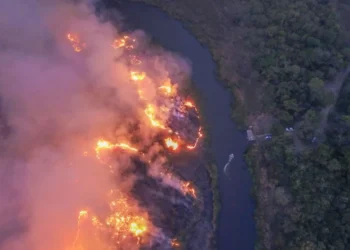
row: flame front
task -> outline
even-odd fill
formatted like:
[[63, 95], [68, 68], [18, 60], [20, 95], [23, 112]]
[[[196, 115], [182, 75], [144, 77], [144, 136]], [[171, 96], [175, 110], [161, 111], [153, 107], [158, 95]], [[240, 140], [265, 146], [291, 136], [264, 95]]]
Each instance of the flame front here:
[[105, 140], [101, 139], [99, 141], [98, 139], [95, 149], [97, 159], [99, 159], [102, 163], [101, 151], [104, 150], [112, 150], [118, 148], [129, 151], [133, 152], [137, 152], [139, 151], [137, 148], [133, 147], [126, 143], [119, 143], [113, 144]]
[[192, 145], [187, 145], [187, 149], [191, 150], [195, 149], [199, 141], [199, 140], [203, 135], [201, 131], [201, 126], [198, 131], [198, 135], [194, 144]]
[[152, 126], [157, 127], [162, 129], [166, 129], [166, 128], [160, 121], [156, 119], [155, 110], [154, 106], [150, 104], [148, 104], [147, 107], [144, 112], [145, 112], [146, 115], [149, 119], [152, 125]]

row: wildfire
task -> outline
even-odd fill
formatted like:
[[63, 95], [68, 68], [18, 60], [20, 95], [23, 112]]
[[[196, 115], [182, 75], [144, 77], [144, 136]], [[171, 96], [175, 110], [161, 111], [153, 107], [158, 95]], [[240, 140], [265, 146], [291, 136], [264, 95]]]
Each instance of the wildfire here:
[[[80, 210], [77, 220], [77, 230], [73, 245], [74, 250], [83, 249], [84, 227], [89, 224], [89, 231], [92, 227], [95, 236], [102, 234], [104, 238], [108, 234], [116, 244], [121, 244], [127, 239], [138, 239], [134, 243], [140, 245], [140, 240], [149, 234], [153, 227], [148, 217], [147, 213], [140, 212], [139, 207], [130, 199], [124, 194], [113, 189], [107, 200], [109, 207], [108, 215], [94, 214], [94, 210]], [[155, 98], [163, 98], [139, 102], [143, 105], [149, 101], [152, 103], [145, 106], [144, 112], [149, 120], [152, 127], [163, 129], [162, 133], [166, 134], [164, 141], [166, 147], [170, 150], [176, 151], [185, 142], [184, 138], [181, 138], [178, 132], [174, 131], [167, 127], [165, 119], [159, 120], [174, 109], [174, 105], [181, 106], [176, 108], [180, 110], [181, 118], [185, 117], [184, 113], [190, 109], [194, 109], [198, 112], [193, 102], [189, 101], [173, 101], [183, 99], [174, 97], [177, 93], [178, 84], [172, 84], [170, 77], [163, 82], [154, 82], [158, 88], [160, 94]], [[147, 77], [147, 79], [154, 80], [149, 72], [138, 71], [136, 66], [142, 63], [141, 59], [133, 51], [127, 53], [128, 65], [131, 68], [130, 75], [131, 80], [138, 83], [142, 81]], [[101, 154], [103, 150], [113, 150], [118, 148], [130, 152], [140, 152], [138, 149], [124, 142], [120, 143], [112, 143], [103, 139], [99, 139], [96, 144], [95, 149], [97, 159], [104, 163], [101, 159]], [[137, 41], [129, 36], [124, 36], [113, 41], [112, 46], [115, 49], [123, 48], [129, 50], [133, 49]], [[191, 182], [182, 182], [178, 179], [176, 188], [180, 188], [183, 194], [197, 198], [196, 190], [194, 186]], [[75, 33], [68, 33], [67, 38], [72, 45], [75, 52], [81, 52], [86, 46]], [[132, 84], [137, 90], [140, 99], [145, 99], [144, 93], [147, 89], [147, 81], [142, 84]], [[194, 144], [185, 146], [189, 151], [195, 149], [199, 140], [203, 135], [200, 127], [198, 131], [198, 135]], [[170, 243], [172, 247], [179, 248], [180, 244], [177, 239], [173, 239]], [[168, 178], [174, 178], [170, 172], [162, 175]], [[89, 156], [91, 151], [84, 151], [83, 156]], [[178, 102], [171, 105], [168, 104], [172, 102]], [[81, 230], [83, 234], [80, 236]]]
[[165, 139], [165, 143], [167, 147], [168, 148], [169, 148], [175, 151], [179, 146], [178, 142], [175, 141], [171, 138], [167, 138]]
[[80, 52], [86, 47], [86, 43], [82, 43], [80, 40], [79, 36], [77, 34], [69, 33], [67, 35], [67, 39], [70, 41], [75, 52]]
[[149, 119], [152, 125], [152, 126], [161, 128], [162, 129], [166, 129], [166, 128], [161, 122], [156, 119], [155, 114], [155, 110], [154, 106], [153, 106], [150, 104], [148, 104], [147, 107], [144, 112], [145, 112], [146, 115]]
[[193, 189], [191, 182], [187, 182], [183, 183], [181, 188], [182, 188], [183, 193], [186, 195], [188, 194], [195, 198], [197, 197], [196, 195], [196, 191], [194, 187]]
[[131, 80], [136, 81], [141, 81], [146, 77], [146, 73], [144, 72], [131, 71], [130, 74], [130, 76]]

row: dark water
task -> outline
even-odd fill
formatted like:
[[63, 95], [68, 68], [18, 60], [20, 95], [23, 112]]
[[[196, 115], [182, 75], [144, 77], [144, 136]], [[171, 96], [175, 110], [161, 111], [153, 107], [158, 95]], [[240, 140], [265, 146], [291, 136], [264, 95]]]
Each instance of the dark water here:
[[[217, 242], [220, 250], [253, 250], [256, 237], [255, 226], [253, 219], [253, 211], [254, 207], [253, 202], [250, 196], [251, 182], [249, 173], [243, 160], [243, 154], [247, 144], [245, 134], [237, 129], [236, 125], [232, 121], [230, 117], [231, 111], [230, 105], [231, 97], [229, 93], [215, 77], [214, 73], [215, 65], [208, 50], [202, 46], [188, 31], [183, 28], [180, 22], [171, 18], [164, 12], [156, 8], [139, 3], [123, 2], [118, 8], [126, 18], [126, 22], [133, 28], [143, 30], [151, 36], [153, 40], [160, 44], [167, 49], [176, 52], [189, 59], [192, 63], [193, 79], [204, 100], [204, 115], [210, 126], [210, 133], [212, 141], [212, 151], [218, 166], [219, 176], [219, 183], [222, 207], [219, 221], [218, 236]], [[223, 168], [232, 152], [236, 157], [232, 160], [229, 170], [230, 178], [223, 173]]]

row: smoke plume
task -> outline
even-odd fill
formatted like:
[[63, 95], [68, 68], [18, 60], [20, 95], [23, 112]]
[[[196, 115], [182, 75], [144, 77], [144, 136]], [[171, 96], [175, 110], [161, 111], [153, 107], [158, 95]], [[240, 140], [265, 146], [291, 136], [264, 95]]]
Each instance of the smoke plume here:
[[[130, 194], [133, 184], [138, 177], [125, 171], [136, 167], [132, 157], [136, 154], [149, 164], [149, 175], [162, 179], [163, 184], [181, 190], [181, 182], [175, 177], [170, 177], [164, 171], [166, 160], [160, 153], [165, 147], [154, 140], [157, 136], [172, 131], [165, 125], [173, 105], [171, 98], [163, 98], [174, 93], [181, 82], [190, 72], [186, 62], [170, 53], [150, 47], [143, 31], [136, 31], [130, 34], [120, 34], [110, 22], [102, 22], [96, 15], [92, 3], [48, 0], [5, 0], [0, 2], [0, 127], [1, 134], [0, 149], [0, 250], [79, 250], [84, 242], [84, 249], [111, 249], [112, 244], [120, 244], [120, 249], [137, 249], [140, 244], [151, 244], [151, 237], [162, 237], [161, 230], [153, 226], [147, 213]], [[131, 53], [137, 48], [142, 49], [142, 53]], [[120, 223], [121, 216], [125, 221]]]

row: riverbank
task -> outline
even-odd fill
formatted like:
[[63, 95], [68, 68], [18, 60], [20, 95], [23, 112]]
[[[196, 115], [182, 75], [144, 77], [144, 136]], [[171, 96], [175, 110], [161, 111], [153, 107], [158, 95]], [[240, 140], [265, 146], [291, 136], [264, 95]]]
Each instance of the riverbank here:
[[[221, 207], [220, 197], [219, 190], [219, 180], [218, 169], [215, 163], [215, 160], [210, 149], [211, 140], [210, 137], [210, 126], [208, 121], [207, 121], [205, 116], [200, 116], [200, 122], [201, 120], [203, 134], [205, 135], [203, 139], [203, 153], [204, 161], [207, 162], [206, 168], [210, 176], [210, 181], [212, 197], [212, 211], [213, 209], [212, 223], [214, 231], [216, 231], [218, 225], [219, 215]], [[188, 87], [183, 90], [183, 94], [189, 96], [196, 104], [200, 114], [204, 113], [204, 105], [203, 96], [201, 96], [200, 91], [196, 88], [195, 84], [191, 81]], [[214, 249], [216, 244], [215, 238], [214, 234], [212, 239], [213, 245]]]

